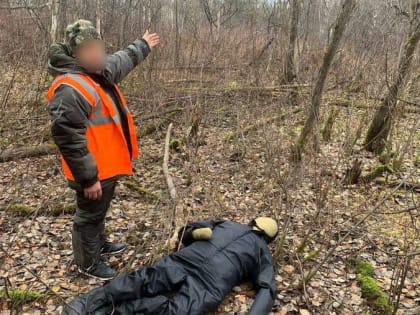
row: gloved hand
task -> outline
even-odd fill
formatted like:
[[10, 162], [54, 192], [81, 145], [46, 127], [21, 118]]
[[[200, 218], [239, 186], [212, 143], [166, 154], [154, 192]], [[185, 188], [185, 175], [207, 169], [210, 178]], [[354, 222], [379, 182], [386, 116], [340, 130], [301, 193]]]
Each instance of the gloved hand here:
[[192, 236], [194, 239], [195, 240], [210, 240], [212, 236], [212, 230], [208, 227], [204, 227], [206, 228], [198, 228], [193, 230], [192, 232]]

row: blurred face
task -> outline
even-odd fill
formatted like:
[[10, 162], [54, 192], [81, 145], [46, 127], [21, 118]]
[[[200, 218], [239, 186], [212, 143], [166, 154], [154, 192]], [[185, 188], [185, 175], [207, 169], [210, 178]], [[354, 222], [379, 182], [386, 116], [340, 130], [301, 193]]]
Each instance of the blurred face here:
[[99, 72], [105, 68], [106, 60], [106, 56], [104, 42], [98, 39], [96, 40], [89, 40], [80, 44], [75, 48], [73, 53], [73, 57], [77, 59], [80, 64], [89, 72], [94, 73]]

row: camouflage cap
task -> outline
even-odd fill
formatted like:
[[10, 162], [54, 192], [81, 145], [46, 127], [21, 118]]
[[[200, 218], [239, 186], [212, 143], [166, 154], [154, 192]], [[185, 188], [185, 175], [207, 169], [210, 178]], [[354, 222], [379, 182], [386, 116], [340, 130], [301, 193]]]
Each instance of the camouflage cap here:
[[79, 45], [85, 41], [95, 39], [101, 39], [101, 36], [91, 22], [87, 20], [81, 19], [67, 26], [66, 31], [66, 41], [72, 51], [77, 45]]

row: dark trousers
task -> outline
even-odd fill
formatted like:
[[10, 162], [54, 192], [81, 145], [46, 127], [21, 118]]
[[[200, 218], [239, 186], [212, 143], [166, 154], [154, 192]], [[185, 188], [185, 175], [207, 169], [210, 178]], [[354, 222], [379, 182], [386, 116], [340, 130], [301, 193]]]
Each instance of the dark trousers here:
[[82, 189], [76, 189], [76, 193], [77, 209], [74, 217], [72, 237], [72, 242], [74, 257], [74, 263], [81, 267], [87, 268], [96, 264], [100, 258], [100, 251], [106, 240], [105, 227], [105, 218], [115, 191], [116, 180], [101, 181], [102, 189], [102, 198], [99, 200], [91, 200], [84, 197], [84, 193]]
[[[213, 295], [208, 287], [203, 286], [202, 282], [194, 278], [182, 265], [173, 262], [167, 255], [152, 267], [145, 267], [129, 274], [119, 276], [101, 287], [95, 289], [74, 300], [65, 307], [63, 314], [68, 315], [84, 314], [103, 315], [113, 314], [118, 315], [136, 314], [151, 315], [202, 315], [214, 310], [222, 300], [218, 294]], [[168, 298], [169, 293], [172, 297]]]

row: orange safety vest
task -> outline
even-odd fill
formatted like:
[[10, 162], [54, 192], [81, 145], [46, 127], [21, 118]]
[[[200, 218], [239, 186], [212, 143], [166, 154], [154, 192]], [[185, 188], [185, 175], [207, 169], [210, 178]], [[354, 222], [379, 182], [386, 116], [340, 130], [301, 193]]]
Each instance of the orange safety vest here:
[[[126, 101], [118, 87], [114, 85], [122, 102], [123, 110], [127, 118], [132, 148], [132, 154], [130, 157], [128, 146], [122, 128], [118, 110], [108, 94], [104, 91], [100, 85], [87, 75], [81, 74], [68, 73], [57, 76], [53, 82], [47, 93], [47, 100], [51, 101], [57, 88], [64, 84], [70, 86], [88, 101], [92, 108], [86, 132], [87, 144], [88, 151], [93, 155], [98, 169], [98, 179], [102, 180], [119, 175], [131, 175], [133, 172], [131, 160], [138, 157], [138, 147], [137, 140], [133, 118], [126, 105]], [[61, 159], [64, 174], [69, 180], [74, 181], [74, 177], [69, 167], [62, 156]]]

